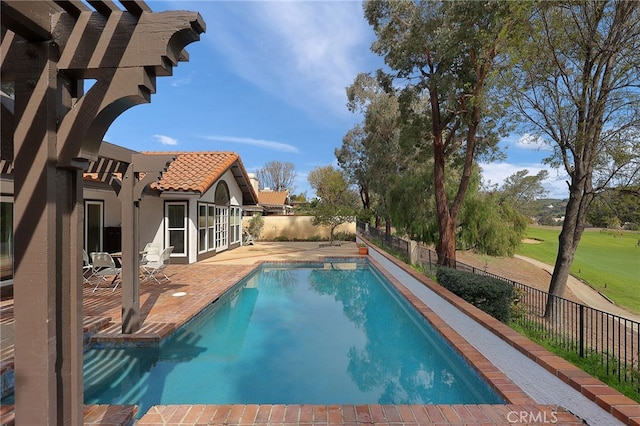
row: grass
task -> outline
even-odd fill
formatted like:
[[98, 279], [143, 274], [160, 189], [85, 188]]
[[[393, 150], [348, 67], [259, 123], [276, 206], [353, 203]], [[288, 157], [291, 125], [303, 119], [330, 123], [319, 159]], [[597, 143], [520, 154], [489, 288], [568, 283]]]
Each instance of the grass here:
[[[640, 233], [629, 231], [597, 230], [586, 230], [583, 234], [577, 249], [572, 267], [571, 274], [579, 278], [604, 294], [617, 304], [640, 314], [640, 248], [638, 244]], [[527, 238], [538, 240], [538, 244], [521, 244], [517, 254], [533, 258], [551, 265], [555, 263], [558, 247], [558, 236], [561, 228], [529, 227], [526, 234]]]

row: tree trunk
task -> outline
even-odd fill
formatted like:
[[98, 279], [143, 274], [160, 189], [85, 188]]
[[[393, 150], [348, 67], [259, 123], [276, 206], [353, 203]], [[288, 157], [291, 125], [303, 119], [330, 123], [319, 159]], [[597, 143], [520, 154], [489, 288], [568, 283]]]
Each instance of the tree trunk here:
[[440, 218], [438, 223], [439, 231], [439, 238], [436, 250], [438, 257], [438, 265], [454, 268], [456, 267], [455, 237], [455, 220], [448, 216], [445, 218]]
[[[558, 251], [552, 276], [549, 289], [549, 293], [558, 297], [563, 297], [574, 258], [575, 253], [586, 225], [586, 215], [588, 207], [593, 198], [593, 194], [590, 190], [591, 186], [591, 176], [574, 174], [572, 180], [579, 183], [570, 185], [570, 197], [567, 204], [563, 226], [558, 238], [559, 242]], [[556, 300], [556, 297], [549, 297], [547, 301], [545, 312], [545, 318], [550, 319], [553, 311], [553, 306]]]
[[439, 235], [436, 250], [438, 257], [438, 265], [455, 268], [456, 264], [455, 255], [455, 217], [451, 217], [445, 183], [445, 165], [446, 161], [444, 151], [442, 137], [442, 132], [434, 131], [433, 135], [434, 153], [434, 180], [437, 218]]

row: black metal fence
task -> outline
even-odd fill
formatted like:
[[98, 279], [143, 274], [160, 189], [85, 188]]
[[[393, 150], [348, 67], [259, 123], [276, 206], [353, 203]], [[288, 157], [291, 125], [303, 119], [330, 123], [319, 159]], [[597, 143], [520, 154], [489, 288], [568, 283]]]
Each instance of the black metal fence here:
[[[600, 372], [615, 378], [621, 383], [627, 383], [640, 393], [640, 323], [620, 316], [589, 307], [535, 288], [488, 272], [484, 270], [456, 261], [456, 269], [492, 277], [510, 283], [516, 290], [516, 298], [512, 315], [512, 321], [527, 329], [533, 336], [548, 341], [567, 352], [573, 353], [582, 358], [589, 358], [592, 365], [600, 367]], [[386, 233], [361, 222], [357, 222], [357, 230], [360, 234], [380, 243], [383, 249], [389, 249], [398, 254], [408, 263], [413, 263], [433, 274], [437, 268], [437, 253], [428, 248], [415, 243]], [[552, 300], [550, 312], [545, 312], [550, 296]]]

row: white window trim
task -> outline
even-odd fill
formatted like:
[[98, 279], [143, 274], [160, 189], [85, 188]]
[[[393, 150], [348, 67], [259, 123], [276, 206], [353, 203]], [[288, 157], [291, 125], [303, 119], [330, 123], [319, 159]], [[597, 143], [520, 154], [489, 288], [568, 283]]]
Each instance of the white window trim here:
[[234, 224], [230, 226], [230, 230], [232, 238], [229, 244], [234, 244], [238, 243], [242, 241], [242, 211], [241, 207], [237, 206], [230, 206], [231, 214], [234, 218]]
[[[184, 201], [166, 201], [164, 207], [164, 233], [165, 247], [170, 245], [169, 231], [174, 230], [180, 230], [184, 231], [184, 239], [183, 243], [185, 248], [185, 253], [172, 252], [171, 257], [187, 257], [189, 248], [188, 244], [189, 240], [188, 233], [189, 235], [188, 220], [188, 202]], [[174, 205], [180, 205], [184, 207], [183, 228], [169, 228], [169, 224], [168, 211], [169, 207]]]
[[[198, 215], [197, 219], [198, 227], [198, 239], [197, 243], [198, 247], [198, 254], [204, 254], [216, 250], [215, 231], [216, 222], [215, 215], [215, 203], [198, 202]], [[200, 209], [205, 208], [205, 216], [204, 227], [201, 226], [200, 221]], [[201, 250], [201, 230], [205, 230], [204, 236], [205, 240], [205, 249]], [[214, 210], [214, 216], [210, 218], [209, 211], [213, 208]], [[213, 241], [209, 236], [214, 235]], [[213, 232], [209, 232], [212, 230], [213, 228]]]

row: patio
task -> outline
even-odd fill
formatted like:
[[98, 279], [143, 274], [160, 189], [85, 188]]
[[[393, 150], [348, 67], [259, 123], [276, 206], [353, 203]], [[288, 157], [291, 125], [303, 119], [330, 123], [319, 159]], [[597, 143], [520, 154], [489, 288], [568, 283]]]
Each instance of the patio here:
[[[640, 424], [639, 406], [578, 369], [543, 350], [496, 321], [442, 290], [423, 282], [419, 288], [413, 288], [414, 272], [375, 249], [370, 249], [370, 258], [376, 265], [394, 273], [387, 276], [405, 295], [508, 401], [506, 405], [427, 405], [423, 406], [351, 405], [320, 406], [306, 405], [229, 405], [219, 406], [189, 405], [153, 407], [136, 422], [140, 425], [194, 424], [390, 424], [399, 425], [439, 423], [444, 424], [482, 424], [535, 423], [582, 424], [583, 413], [591, 417], [589, 424]], [[143, 328], [132, 335], [121, 335], [121, 293], [107, 288], [93, 292], [93, 286], [85, 286], [83, 303], [85, 333], [92, 333], [93, 342], [136, 342], [162, 339], [187, 321], [251, 271], [262, 261], [306, 261], [338, 256], [357, 257], [357, 246], [351, 241], [338, 246], [321, 247], [319, 243], [300, 243], [259, 243], [229, 251], [193, 265], [172, 265], [166, 270], [172, 281], [158, 285], [147, 282], [141, 285], [140, 303]], [[136, 413], [131, 407], [87, 406], [84, 411], [85, 424], [131, 424]], [[9, 339], [12, 329], [12, 302], [4, 301], [2, 307], [2, 369], [10, 368], [13, 356]], [[465, 335], [465, 329], [485, 340], [491, 340], [473, 327], [480, 328], [501, 342], [488, 351]], [[512, 359], [517, 365], [511, 370], [509, 365], [497, 367], [495, 358], [511, 358], [508, 352], [516, 347], [526, 361]], [[459, 309], [457, 314], [466, 318], [445, 318], [452, 309], [450, 305], [442, 307], [432, 295], [421, 295], [426, 290], [435, 292]], [[521, 362], [529, 362], [539, 367], [531, 384], [517, 375], [517, 370], [533, 375], [535, 371]], [[2, 424], [14, 423], [10, 406], [2, 407]], [[565, 393], [570, 403], [548, 399], [561, 398]], [[548, 385], [546, 379], [558, 381]], [[497, 338], [495, 334], [503, 337], [507, 343]], [[429, 303], [422, 301], [427, 296]]]

